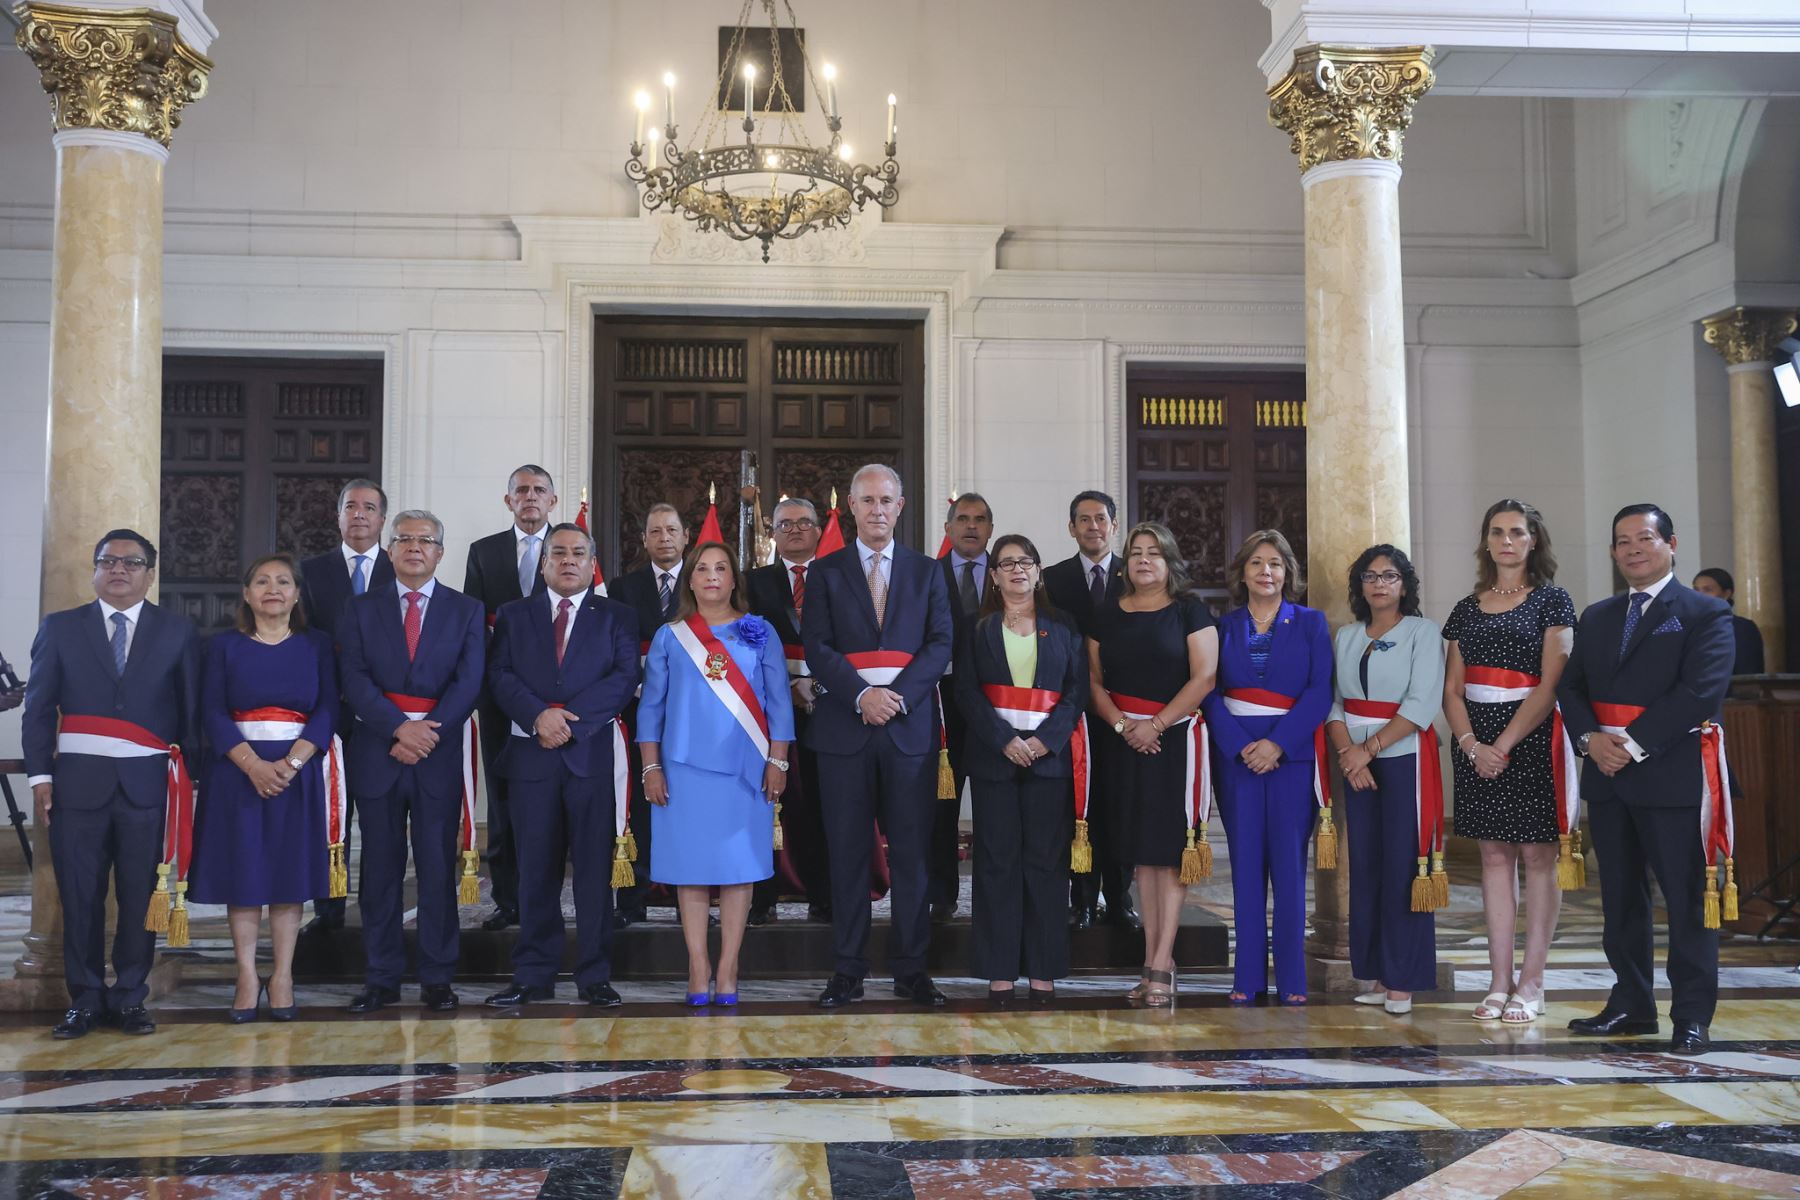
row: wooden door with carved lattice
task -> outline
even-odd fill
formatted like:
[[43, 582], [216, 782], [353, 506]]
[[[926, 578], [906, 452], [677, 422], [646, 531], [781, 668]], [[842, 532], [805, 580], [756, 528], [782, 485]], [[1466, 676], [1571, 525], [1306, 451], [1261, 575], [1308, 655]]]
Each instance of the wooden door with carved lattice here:
[[380, 360], [275, 360], [229, 357], [169, 356], [163, 362], [161, 506], [158, 576], [161, 604], [189, 616], [205, 631], [230, 625], [235, 617], [244, 566], [257, 555], [279, 549], [301, 558], [327, 551], [340, 542], [335, 505], [343, 483], [358, 476], [380, 480], [381, 452], [382, 366]]
[[[923, 466], [923, 333], [919, 322], [830, 322], [679, 321], [602, 317], [596, 318], [594, 483], [597, 502], [593, 523], [608, 578], [643, 565], [642, 529], [645, 513], [657, 502], [673, 503], [695, 531], [707, 509], [709, 486], [716, 486], [722, 532], [735, 551], [739, 541], [738, 496], [746, 450], [753, 456], [766, 518], [780, 495], [807, 497], [825, 514], [832, 488], [844, 493], [854, 469], [868, 461], [884, 462], [899, 471], [909, 500], [898, 535], [906, 544], [920, 548], [920, 531], [931, 524], [918, 498]], [[847, 519], [842, 526], [846, 540], [855, 535]]]
[[1225, 572], [1241, 541], [1256, 529], [1277, 528], [1287, 536], [1303, 566], [1306, 558], [1305, 379], [1298, 373], [1226, 374], [1166, 369], [1134, 369], [1128, 372], [1129, 486], [1132, 520], [1162, 522], [1174, 532], [1200, 593], [1221, 613], [1229, 604]]

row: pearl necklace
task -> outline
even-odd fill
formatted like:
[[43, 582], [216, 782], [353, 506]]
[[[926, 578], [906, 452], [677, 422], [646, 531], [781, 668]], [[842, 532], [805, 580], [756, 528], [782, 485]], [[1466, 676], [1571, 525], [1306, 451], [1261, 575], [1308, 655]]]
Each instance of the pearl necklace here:
[[1507, 596], [1517, 594], [1528, 590], [1532, 586], [1528, 581], [1512, 588], [1503, 589], [1496, 586], [1492, 586], [1488, 589], [1489, 593], [1498, 596]]
[[262, 644], [273, 646], [281, 644], [289, 638], [292, 632], [290, 628], [281, 638], [271, 641], [261, 636], [260, 631], [252, 631], [252, 638]]

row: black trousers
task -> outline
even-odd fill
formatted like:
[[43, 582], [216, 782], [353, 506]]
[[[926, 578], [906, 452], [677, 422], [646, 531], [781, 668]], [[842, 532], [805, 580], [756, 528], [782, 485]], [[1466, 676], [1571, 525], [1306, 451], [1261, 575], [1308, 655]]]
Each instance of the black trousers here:
[[532, 987], [552, 985], [562, 966], [566, 930], [561, 903], [565, 861], [572, 861], [577, 933], [576, 984], [583, 987], [609, 981], [613, 907], [610, 874], [614, 842], [614, 805], [611, 776], [580, 778], [559, 765], [555, 777], [545, 780], [512, 780], [512, 831], [520, 868], [519, 912], [520, 930], [513, 951], [513, 982]]
[[989, 980], [1033, 979], [1052, 980], [1068, 974], [1069, 940], [1065, 895], [1073, 826], [1071, 779], [1038, 777], [1021, 768], [1008, 780], [973, 779], [973, 974]]
[[484, 697], [479, 716], [479, 729], [486, 787], [487, 821], [487, 843], [485, 857], [490, 878], [492, 898], [497, 908], [515, 913], [519, 906], [519, 863], [513, 840], [510, 816], [510, 781], [503, 777], [496, 768], [500, 755], [510, 736], [510, 721], [490, 698]]
[[403, 770], [393, 787], [382, 796], [363, 796], [357, 808], [365, 848], [359, 890], [367, 964], [364, 977], [370, 985], [397, 989], [405, 972], [403, 884], [410, 836], [417, 890], [417, 936], [420, 984], [449, 984], [454, 977], [459, 957], [458, 859], [461, 800], [459, 793], [432, 795], [419, 789], [415, 771]]
[[[316, 917], [340, 924], [344, 921], [348, 897], [318, 897], [313, 900], [313, 912]], [[353, 832], [356, 821], [356, 807], [353, 797], [346, 795], [343, 833], [347, 871], [349, 866]]]
[[[122, 789], [116, 789], [99, 808], [79, 808], [57, 802], [49, 835], [54, 876], [61, 899], [66, 982], [72, 1006], [102, 1012], [142, 1005], [148, 996], [147, 977], [154, 958], [155, 936], [143, 927], [162, 849], [164, 806], [134, 806]], [[110, 989], [106, 985], [105, 932], [109, 883], [117, 894], [117, 924], [111, 953], [115, 979]]]
[[[947, 676], [939, 688], [943, 703], [945, 741], [955, 783], [955, 795], [948, 800], [935, 799], [929, 849], [929, 899], [932, 904], [956, 904], [960, 891], [960, 872], [959, 857], [961, 795], [968, 776], [963, 768], [962, 750], [966, 736], [966, 724], [955, 699], [953, 686]], [[937, 758], [933, 755], [933, 794], [935, 798]]]
[[1109, 912], [1122, 912], [1131, 907], [1130, 888], [1131, 880], [1123, 860], [1125, 856], [1113, 849], [1115, 833], [1112, 827], [1114, 818], [1106, 783], [1111, 770], [1108, 756], [1113, 750], [1116, 739], [1098, 735], [1089, 739], [1090, 751], [1093, 757], [1087, 818], [1095, 868], [1089, 872], [1070, 875], [1070, 908], [1077, 910], [1094, 909], [1103, 895]]
[[820, 780], [829, 801], [825, 808], [825, 831], [832, 861], [833, 940], [836, 972], [860, 979], [868, 974], [867, 943], [870, 926], [870, 887], [874, 826], [878, 816], [887, 839], [891, 910], [887, 963], [896, 977], [925, 969], [929, 938], [928, 868], [926, 859], [935, 807], [936, 753], [909, 756], [898, 752], [885, 733], [877, 731], [859, 754], [819, 754]]
[[1653, 903], [1649, 884], [1652, 871], [1665, 900], [1669, 921], [1667, 970], [1672, 990], [1671, 1020], [1710, 1024], [1717, 1002], [1719, 932], [1703, 928], [1704, 864], [1696, 806], [1646, 807], [1628, 805], [1616, 798], [1589, 803], [1590, 826], [1599, 863], [1604, 922], [1603, 947], [1616, 979], [1608, 1005], [1643, 1018], [1657, 1014], [1653, 988]]
[[[804, 727], [801, 723], [789, 758], [792, 765], [782, 803], [782, 826], [785, 844], [784, 851], [798, 876], [808, 904], [829, 906], [831, 899], [831, 867], [824, 829], [824, 808], [817, 753], [798, 744]], [[781, 891], [781, 876], [778, 872], [753, 886], [752, 901], [753, 907], [769, 907], [778, 902]]]

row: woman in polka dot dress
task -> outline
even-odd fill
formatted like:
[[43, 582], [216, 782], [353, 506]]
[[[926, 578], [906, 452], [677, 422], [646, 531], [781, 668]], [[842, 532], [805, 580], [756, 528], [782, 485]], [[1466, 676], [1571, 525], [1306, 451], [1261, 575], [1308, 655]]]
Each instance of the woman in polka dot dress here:
[[[1522, 500], [1508, 499], [1492, 504], [1483, 519], [1476, 589], [1457, 604], [1442, 631], [1448, 643], [1444, 712], [1453, 740], [1455, 833], [1480, 843], [1483, 900], [1493, 974], [1489, 993], [1471, 1014], [1476, 1019], [1525, 1024], [1544, 1014], [1544, 969], [1561, 904], [1555, 872], [1559, 847], [1551, 737], [1555, 690], [1569, 653], [1576, 614], [1568, 592], [1553, 585], [1556, 563], [1540, 512]], [[1518, 862], [1525, 864], [1526, 939], [1522, 968], [1514, 975], [1515, 924], [1518, 906]]]

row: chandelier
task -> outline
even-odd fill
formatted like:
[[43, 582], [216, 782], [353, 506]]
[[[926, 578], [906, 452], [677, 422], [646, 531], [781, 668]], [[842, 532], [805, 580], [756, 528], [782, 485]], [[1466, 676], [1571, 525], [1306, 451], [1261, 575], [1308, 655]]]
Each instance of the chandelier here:
[[[870, 202], [889, 208], [897, 201], [897, 98], [889, 94], [883, 160], [878, 166], [854, 163], [851, 147], [843, 140], [834, 66], [823, 63], [824, 89], [816, 79], [789, 0], [781, 0], [807, 85], [823, 106], [830, 139], [823, 145], [814, 144], [786, 86], [782, 62], [782, 39], [774, 0], [744, 0], [714, 91], [703, 108], [686, 150], [680, 147], [674, 116], [674, 75], [664, 73], [665, 124], [660, 141], [655, 127], [644, 130], [650, 97], [641, 90], [636, 97], [636, 131], [624, 171], [641, 189], [645, 210], [668, 209], [693, 222], [702, 232], [719, 232], [738, 241], [760, 240], [765, 263], [774, 239], [796, 239], [810, 232], [845, 226]], [[769, 22], [770, 77], [760, 115], [754, 104], [758, 68], [748, 61], [748, 32], [753, 6], [759, 2]], [[736, 111], [724, 112], [729, 74], [740, 60], [743, 83], [742, 142], [735, 141], [729, 128]]]

